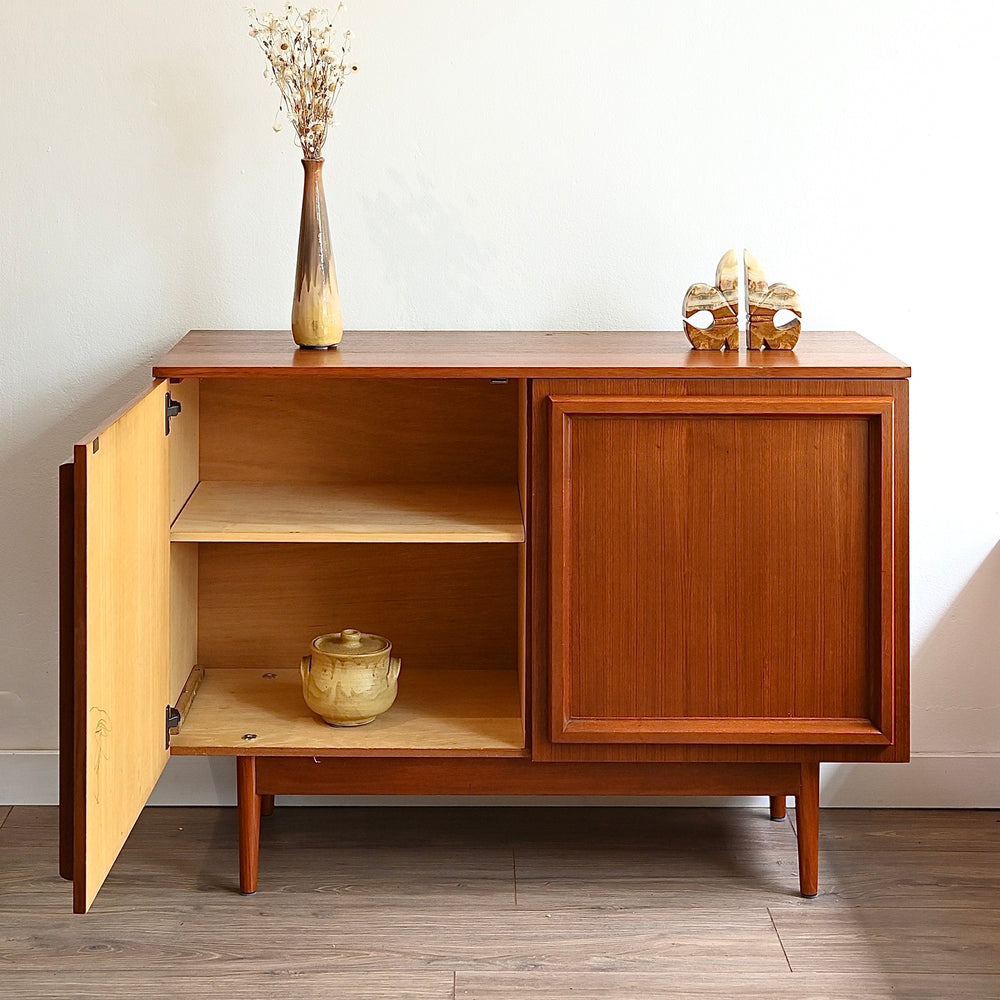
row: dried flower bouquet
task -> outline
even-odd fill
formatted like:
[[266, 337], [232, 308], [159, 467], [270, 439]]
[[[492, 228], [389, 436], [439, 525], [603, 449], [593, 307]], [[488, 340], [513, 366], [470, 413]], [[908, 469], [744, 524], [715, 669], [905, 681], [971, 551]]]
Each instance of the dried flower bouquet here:
[[250, 35], [258, 41], [268, 60], [265, 76], [274, 80], [281, 94], [281, 106], [295, 128], [304, 159], [320, 160], [336, 102], [345, 79], [358, 68], [350, 62], [351, 32], [334, 27], [345, 6], [341, 2], [331, 19], [329, 11], [314, 8], [302, 13], [289, 3], [280, 17], [267, 11], [258, 16], [254, 7], [246, 8], [250, 18]]

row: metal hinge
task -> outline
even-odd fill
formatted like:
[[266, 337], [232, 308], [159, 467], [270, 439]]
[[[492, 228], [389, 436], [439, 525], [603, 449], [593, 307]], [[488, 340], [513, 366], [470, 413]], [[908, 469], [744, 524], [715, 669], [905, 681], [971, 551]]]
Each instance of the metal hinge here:
[[181, 722], [181, 714], [178, 708], [167, 704], [165, 711], [165, 749], [169, 749], [170, 743], [171, 730], [178, 728]]
[[170, 430], [170, 419], [177, 416], [181, 413], [182, 407], [179, 401], [172, 399], [171, 395], [168, 391], [165, 395], [165, 434], [169, 436]]

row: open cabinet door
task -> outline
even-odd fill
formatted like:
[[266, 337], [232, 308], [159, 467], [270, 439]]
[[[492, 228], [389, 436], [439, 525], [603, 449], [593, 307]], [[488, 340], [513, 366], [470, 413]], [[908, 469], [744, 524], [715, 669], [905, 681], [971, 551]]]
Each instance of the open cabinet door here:
[[167, 384], [160, 380], [104, 428], [74, 449], [74, 646], [72, 724], [72, 822], [63, 826], [71, 831], [74, 911], [87, 912], [167, 762], [165, 713], [169, 698], [169, 459], [165, 412]]

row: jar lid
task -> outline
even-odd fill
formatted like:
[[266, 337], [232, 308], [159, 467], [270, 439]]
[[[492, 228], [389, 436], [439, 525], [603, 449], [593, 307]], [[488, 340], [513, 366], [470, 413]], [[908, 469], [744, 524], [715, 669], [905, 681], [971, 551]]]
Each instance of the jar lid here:
[[389, 648], [390, 644], [388, 640], [380, 636], [362, 632], [355, 629], [344, 629], [339, 633], [330, 633], [317, 637], [313, 642], [314, 648], [321, 652], [336, 655], [354, 656], [375, 654], [384, 651]]

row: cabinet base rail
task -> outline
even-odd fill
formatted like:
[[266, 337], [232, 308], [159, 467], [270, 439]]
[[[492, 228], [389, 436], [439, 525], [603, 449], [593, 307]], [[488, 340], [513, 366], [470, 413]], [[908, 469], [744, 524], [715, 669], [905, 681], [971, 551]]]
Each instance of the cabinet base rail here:
[[784, 818], [786, 795], [795, 797], [800, 893], [807, 899], [818, 893], [819, 763], [700, 764], [696, 763], [549, 763], [518, 759], [469, 758], [448, 760], [420, 758], [257, 757], [248, 755], [236, 757], [238, 806], [240, 892], [248, 895], [257, 891], [261, 816], [272, 811], [275, 794], [376, 795], [686, 795], [769, 795], [771, 820]]

